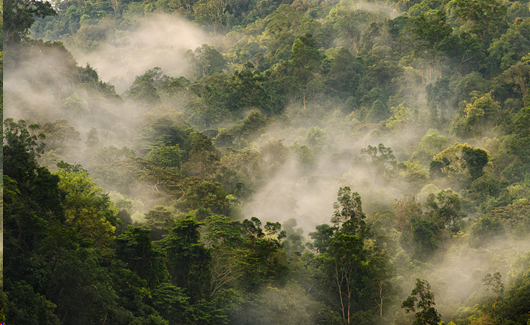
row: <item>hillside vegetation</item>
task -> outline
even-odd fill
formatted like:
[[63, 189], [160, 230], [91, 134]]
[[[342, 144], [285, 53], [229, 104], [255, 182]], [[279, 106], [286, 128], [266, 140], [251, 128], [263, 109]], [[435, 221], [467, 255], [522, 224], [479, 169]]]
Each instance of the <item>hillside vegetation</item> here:
[[3, 272], [2, 321], [6, 324], [149, 324], [156, 325], [189, 324], [387, 324], [530, 325], [530, 5], [528, 1], [468, 0], [379, 1], [233, 0], [56, 1], [6, 0], [3, 7], [5, 64], [3, 143]]

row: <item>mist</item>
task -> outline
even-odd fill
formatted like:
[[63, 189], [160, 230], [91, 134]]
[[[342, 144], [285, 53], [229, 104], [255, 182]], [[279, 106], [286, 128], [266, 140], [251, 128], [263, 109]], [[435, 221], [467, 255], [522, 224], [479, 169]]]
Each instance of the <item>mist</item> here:
[[139, 23], [133, 29], [107, 37], [106, 41], [95, 50], [87, 53], [74, 47], [68, 48], [74, 55], [79, 63], [84, 64], [88, 63], [97, 70], [99, 75], [103, 81], [112, 83], [119, 94], [123, 93], [132, 83], [136, 77], [155, 67], [160, 67], [167, 74], [174, 77], [186, 75], [187, 62], [185, 58], [185, 53], [207, 43], [208, 35], [200, 28], [194, 24], [178, 16], [163, 14], [158, 14], [137, 19]]
[[357, 1], [353, 5], [349, 6], [350, 10], [359, 10], [377, 14], [381, 14], [388, 17], [388, 18], [393, 19], [401, 15], [403, 13], [398, 10], [397, 6], [392, 6], [379, 2], [372, 2]]

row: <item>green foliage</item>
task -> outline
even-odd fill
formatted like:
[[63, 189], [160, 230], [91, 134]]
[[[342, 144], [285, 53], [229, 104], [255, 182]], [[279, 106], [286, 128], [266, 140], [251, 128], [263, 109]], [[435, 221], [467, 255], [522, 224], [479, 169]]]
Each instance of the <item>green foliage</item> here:
[[222, 73], [224, 68], [226, 67], [226, 61], [221, 53], [214, 48], [206, 44], [203, 44], [202, 47], [199, 47], [193, 51], [189, 50], [186, 55], [188, 61], [191, 66], [193, 71], [193, 75], [196, 79], [200, 79], [204, 77], [210, 76], [216, 73]]
[[144, 104], [153, 105], [160, 103], [160, 98], [157, 92], [155, 85], [155, 80], [151, 74], [148, 72], [141, 76], [137, 76], [131, 87], [127, 91], [126, 95], [128, 99], [134, 101], [138, 101]]
[[437, 224], [431, 221], [423, 220], [413, 220], [412, 239], [413, 248], [412, 255], [413, 258], [422, 261], [427, 261], [431, 259], [433, 255], [439, 247], [439, 242], [437, 237], [439, 233], [440, 229]]
[[[6, 119], [4, 123], [4, 163], [3, 167], [4, 201], [4, 226], [7, 230], [4, 236], [6, 243], [4, 254], [4, 258], [10, 258], [23, 253], [27, 254], [37, 249], [40, 241], [44, 238], [47, 227], [56, 222], [63, 223], [66, 219], [61, 205], [65, 194], [58, 186], [60, 180], [58, 176], [51, 174], [46, 168], [39, 166], [36, 160], [39, 153], [43, 153], [44, 143], [38, 144], [39, 138], [44, 139], [43, 135], [31, 135], [31, 129], [35, 130], [35, 125], [30, 126], [30, 130], [28, 130], [24, 121], [15, 122], [11, 119]], [[9, 272], [8, 268], [3, 272]]]
[[154, 288], [161, 283], [167, 282], [168, 276], [162, 253], [152, 247], [150, 236], [150, 230], [137, 227], [130, 227], [129, 229], [116, 238], [116, 256], [124, 262], [127, 263], [127, 267], [142, 279], [145, 280], [150, 288]]
[[407, 313], [410, 312], [415, 313], [416, 319], [413, 323], [415, 325], [429, 324], [430, 325], [436, 325], [441, 321], [441, 316], [433, 306], [435, 305], [434, 300], [434, 295], [430, 291], [430, 284], [425, 280], [420, 280], [419, 277], [416, 281], [416, 286], [412, 291], [410, 296], [402, 303], [401, 308], [405, 309]]
[[524, 108], [515, 116], [515, 126], [516, 136], [514, 140], [510, 143], [510, 150], [519, 157], [527, 166], [530, 162], [530, 156], [527, 149], [530, 142], [530, 132], [528, 126], [530, 123], [530, 108]]
[[16, 0], [9, 0], [4, 3], [3, 10], [4, 17], [3, 18], [3, 40], [6, 44], [6, 47], [13, 44], [17, 44], [27, 37], [30, 27], [35, 23], [35, 17], [43, 18], [52, 15], [56, 15], [55, 11], [52, 7], [51, 3], [29, 0], [20, 1]]
[[161, 240], [163, 236], [167, 234], [167, 229], [175, 218], [172, 213], [162, 206], [157, 206], [153, 209], [150, 209], [145, 215], [145, 221], [144, 226], [151, 230], [150, 235], [152, 241]]
[[[55, 17], [49, 5], [35, 2], [6, 2], [4, 38], [6, 46], [6, 105], [13, 114], [31, 117], [32, 122], [5, 120], [3, 174], [5, 313], [17, 323], [84, 324], [410, 324], [406, 311], [416, 314], [415, 324], [434, 324], [440, 321], [428, 283], [420, 281], [399, 312], [402, 291], [418, 277], [431, 276], [439, 310], [459, 324], [527, 323], [529, 206], [528, 100], [530, 23], [527, 3], [486, 0], [360, 2], [356, 1], [153, 1], [64, 1], [54, 3]], [[171, 53], [175, 65], [186, 49], [150, 46], [157, 33], [138, 38], [145, 26], [166, 23], [165, 14], [181, 17], [179, 28], [192, 32], [197, 24], [208, 33], [208, 43], [187, 52], [186, 78], [172, 65], [147, 70], [128, 83], [111, 67], [78, 66], [74, 58], [90, 58], [111, 48], [117, 49], [115, 64], [129, 63], [126, 51], [141, 38], [142, 44], [132, 50], [148, 62], [151, 55]], [[326, 204], [331, 188], [340, 188], [332, 212]], [[497, 291], [485, 295], [479, 279], [490, 271], [492, 275], [484, 281]], [[28, 29], [37, 18], [30, 35], [66, 43], [29, 40]], [[332, 222], [312, 228], [325, 213], [332, 214]], [[113, 76], [125, 102], [105, 80]], [[180, 45], [198, 40], [193, 32]], [[505, 277], [506, 292], [500, 293], [501, 276]], [[87, 132], [82, 144], [80, 131]]]
[[461, 200], [458, 194], [450, 190], [446, 190], [440, 192], [436, 194], [438, 195], [430, 194], [427, 198], [425, 205], [429, 219], [442, 229], [449, 229], [454, 232], [458, 232], [459, 228], [458, 222], [467, 215], [462, 210], [462, 205]]
[[489, 156], [488, 152], [480, 148], [474, 148], [476, 149], [466, 147], [461, 150], [464, 154], [464, 160], [466, 163], [465, 167], [466, 167], [471, 175], [471, 179], [475, 180], [480, 177], [484, 174], [484, 167], [488, 164], [489, 160]]
[[305, 109], [306, 93], [308, 89], [309, 83], [320, 68], [321, 55], [316, 48], [316, 45], [312, 34], [306, 32], [306, 34], [297, 38], [293, 44], [292, 53], [290, 56], [292, 63], [293, 73], [298, 91], [302, 93], [302, 98], [304, 107]]
[[184, 152], [180, 149], [178, 144], [174, 146], [170, 146], [162, 145], [158, 147], [153, 147], [146, 158], [154, 162], [170, 171], [175, 172], [179, 172], [182, 165], [183, 161]]
[[358, 236], [362, 238], [366, 235], [366, 224], [364, 220], [366, 217], [362, 210], [361, 196], [357, 193], [352, 193], [349, 187], [339, 188], [338, 195], [338, 202], [335, 202], [333, 206], [335, 210], [331, 222], [339, 229], [348, 234]]
[[116, 215], [118, 211], [110, 200], [107, 194], [104, 194], [102, 189], [96, 186], [92, 179], [88, 176], [86, 171], [79, 173], [69, 173], [64, 170], [56, 172], [60, 179], [58, 186], [62, 190], [67, 193], [66, 197], [63, 202], [63, 207], [66, 218], [66, 226], [74, 228], [78, 234], [93, 241], [93, 245], [99, 247], [109, 245], [114, 236], [115, 227], [118, 222]]
[[329, 143], [329, 137], [324, 130], [323, 130], [318, 127], [311, 127], [307, 132], [306, 136], [306, 140], [310, 147], [322, 147]]
[[192, 217], [187, 218], [175, 221], [174, 225], [170, 228], [168, 233], [159, 244], [166, 257], [169, 272], [173, 285], [184, 288], [187, 295], [193, 303], [197, 302], [209, 295], [210, 285], [210, 271], [211, 255], [209, 251], [200, 240], [199, 228], [204, 224], [199, 222]]
[[476, 1], [468, 1], [458, 0], [454, 2], [454, 16], [464, 22], [468, 21], [471, 22], [470, 32], [477, 35], [486, 45], [489, 45], [491, 41], [504, 33], [507, 28], [507, 7], [501, 2], [496, 0]]
[[447, 137], [433, 133], [424, 136], [421, 140], [420, 144], [418, 149], [412, 153], [412, 157], [413, 161], [417, 161], [423, 165], [431, 163], [433, 157], [439, 152], [443, 150], [447, 146], [448, 142]]
[[[33, 287], [24, 281], [11, 283], [11, 281], [7, 281], [4, 285], [4, 290], [9, 293], [7, 304], [4, 308], [5, 315], [9, 320], [11, 322], [19, 324], [49, 324], [51, 325], [60, 324], [60, 319], [53, 313], [56, 306], [44, 297], [44, 296], [34, 292]], [[32, 308], [28, 310], [27, 306], [32, 306]]]
[[[389, 175], [392, 171], [396, 164], [395, 157], [393, 151], [390, 147], [385, 147], [381, 142], [377, 147], [369, 145], [366, 149], [360, 149], [361, 156], [366, 163], [368, 163], [374, 167], [378, 173], [385, 175]], [[359, 160], [359, 158], [356, 159]]]

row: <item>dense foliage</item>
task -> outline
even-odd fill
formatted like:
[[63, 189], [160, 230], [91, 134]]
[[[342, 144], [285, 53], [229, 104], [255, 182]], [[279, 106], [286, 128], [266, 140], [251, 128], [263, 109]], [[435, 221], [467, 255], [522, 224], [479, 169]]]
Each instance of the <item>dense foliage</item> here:
[[[6, 55], [3, 135], [3, 280], [2, 313], [6, 324], [435, 324], [529, 324], [530, 318], [530, 9], [528, 1], [472, 0], [360, 2], [356, 1], [193, 0], [185, 1], [71, 0], [51, 2], [6, 0], [3, 33]], [[99, 60], [108, 56], [113, 64]]]

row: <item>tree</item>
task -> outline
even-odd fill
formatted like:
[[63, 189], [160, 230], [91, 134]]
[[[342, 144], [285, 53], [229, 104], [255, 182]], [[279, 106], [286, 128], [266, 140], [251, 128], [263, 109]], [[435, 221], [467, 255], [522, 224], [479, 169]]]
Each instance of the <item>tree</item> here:
[[245, 219], [242, 224], [243, 230], [246, 237], [245, 246], [251, 253], [248, 254], [247, 261], [249, 269], [247, 274], [254, 285], [270, 278], [277, 277], [282, 270], [279, 259], [282, 253], [280, 250], [283, 246], [281, 241], [286, 237], [286, 233], [282, 228], [279, 222], [274, 223], [268, 222], [262, 227], [262, 223], [257, 217], [253, 217], [249, 220]]
[[412, 254], [412, 258], [422, 261], [426, 261], [432, 258], [433, 253], [435, 252], [438, 247], [437, 237], [440, 228], [434, 222], [426, 220], [416, 220], [413, 222], [412, 239], [413, 249]]
[[360, 152], [362, 157], [365, 161], [369, 163], [375, 168], [379, 175], [383, 175], [388, 172], [392, 170], [391, 168], [395, 167], [396, 164], [395, 157], [391, 148], [390, 147], [386, 147], [381, 142], [377, 147], [369, 145], [366, 149], [361, 149]]
[[24, 281], [12, 283], [8, 279], [3, 286], [3, 292], [10, 295], [3, 305], [2, 315], [5, 315], [9, 322], [13, 324], [29, 324], [37, 322], [42, 324], [57, 325], [61, 324], [60, 319], [53, 313], [57, 306], [40, 294], [34, 292], [32, 286]]
[[430, 284], [425, 280], [420, 280], [418, 277], [415, 288], [412, 291], [410, 296], [402, 303], [401, 308], [404, 308], [407, 313], [411, 312], [415, 313], [416, 319], [413, 323], [413, 325], [437, 325], [441, 320], [441, 316], [433, 306], [435, 305], [434, 296], [430, 291]]
[[[526, 19], [510, 26], [506, 33], [502, 35], [499, 39], [494, 40], [488, 50], [492, 56], [500, 62], [500, 67], [504, 70], [510, 67], [516, 68], [513, 70], [518, 70], [518, 68], [525, 68], [521, 66], [514, 67], [517, 63], [528, 64], [528, 54], [530, 51], [530, 42], [529, 44], [530, 32], [529, 28], [530, 24], [530, 19]], [[514, 4], [511, 7], [518, 7], [521, 3]], [[520, 60], [527, 56], [527, 60]], [[522, 86], [526, 89], [525, 85], [519, 85]], [[511, 75], [511, 72], [506, 73]], [[513, 71], [517, 73], [520, 71]]]
[[118, 297], [112, 286], [108, 273], [108, 269], [102, 265], [101, 260], [105, 258], [99, 250], [81, 247], [74, 250], [68, 251], [62, 254], [52, 269], [53, 273], [47, 288], [46, 294], [58, 307], [56, 313], [61, 320], [61, 324], [70, 325], [78, 324], [83, 325], [89, 325], [96, 319], [103, 324], [108, 317], [108, 314], [111, 314], [117, 309]]
[[530, 128], [527, 126], [530, 125], [530, 107], [526, 107], [521, 110], [515, 117], [515, 137], [510, 144], [510, 152], [518, 156], [521, 161], [526, 164], [530, 164], [530, 152], [527, 150], [530, 146]]
[[390, 111], [392, 112], [392, 116], [386, 121], [386, 127], [390, 128], [399, 129], [403, 129], [406, 125], [410, 123], [412, 115], [411, 113], [411, 109], [400, 104], [396, 107], [390, 107]]
[[354, 307], [357, 303], [358, 298], [358, 291], [362, 286], [361, 279], [358, 275], [366, 272], [365, 262], [366, 254], [363, 249], [363, 240], [357, 236], [344, 234], [337, 232], [330, 241], [327, 252], [318, 257], [326, 274], [330, 279], [329, 285], [333, 288], [337, 295], [339, 306], [343, 319], [349, 323], [354, 312]]
[[494, 294], [493, 309], [494, 317], [494, 321], [496, 321], [496, 304], [499, 296], [503, 294], [504, 290], [504, 283], [503, 285], [501, 278], [502, 278], [501, 273], [497, 272], [493, 274], [493, 275], [489, 273], [482, 279], [483, 285], [487, 286], [487, 290], [491, 290]]
[[360, 43], [362, 31], [362, 24], [365, 24], [369, 17], [368, 13], [362, 10], [351, 10], [352, 3], [345, 1], [341, 1], [340, 5], [333, 7], [328, 16], [332, 18], [334, 23], [333, 28], [338, 31], [339, 36], [347, 42], [348, 47], [358, 53], [362, 44]]
[[426, 213], [430, 218], [430, 221], [434, 222], [440, 229], [449, 229], [456, 233], [458, 230], [458, 222], [467, 215], [462, 210], [462, 204], [458, 194], [450, 190], [444, 190], [439, 192], [435, 195], [434, 193], [429, 194], [425, 203]]
[[[222, 54], [217, 50], [213, 47], [206, 44], [204, 44], [200, 47], [196, 48], [193, 52], [189, 50], [186, 55], [188, 61], [192, 68], [193, 74], [196, 79], [201, 79], [204, 77], [210, 76], [216, 73], [221, 73], [226, 66], [226, 60]], [[225, 0], [218, 0], [218, 2], [222, 2]], [[217, 2], [211, 2], [211, 4], [215, 4]], [[207, 0], [205, 6], [209, 3]]]
[[423, 57], [435, 64], [440, 64], [440, 58], [444, 56], [446, 52], [452, 46], [454, 41], [452, 35], [453, 28], [448, 23], [445, 11], [439, 10], [435, 11], [432, 11], [422, 14], [418, 17], [411, 20], [412, 22], [411, 31], [413, 35], [412, 40], [414, 43], [414, 51], [415, 55]]
[[326, 145], [330, 142], [330, 138], [328, 134], [323, 130], [317, 126], [309, 128], [306, 134], [306, 140], [308, 143], [310, 147], [322, 147]]
[[186, 189], [184, 195], [183, 200], [177, 203], [177, 207], [193, 210], [197, 210], [196, 218], [202, 222], [208, 215], [215, 214], [227, 214], [228, 201], [226, 200], [227, 194], [220, 183], [215, 182], [203, 181], [196, 177], [193, 177], [186, 179], [182, 187]]
[[59, 188], [67, 193], [66, 197], [63, 204], [66, 220], [65, 225], [74, 229], [79, 235], [92, 240], [95, 247], [108, 246], [114, 238], [114, 232], [119, 220], [116, 217], [118, 210], [114, 204], [104, 192], [102, 188], [98, 187], [88, 175], [86, 171], [79, 173], [70, 173], [65, 170], [60, 170], [56, 173], [60, 177]]
[[79, 147], [78, 145], [81, 140], [79, 132], [72, 126], [68, 124], [66, 120], [62, 119], [54, 122], [48, 122], [44, 124], [40, 130], [46, 135], [46, 139], [44, 141], [46, 145], [44, 152], [39, 161], [44, 165], [49, 166], [54, 166], [57, 161], [70, 158], [77, 156], [77, 152], [79, 152]]
[[471, 232], [472, 236], [471, 241], [471, 245], [474, 247], [481, 247], [485, 244], [492, 241], [497, 237], [503, 234], [505, 230], [501, 222], [499, 217], [494, 218], [486, 215], [478, 219], [474, 224]]
[[97, 129], [95, 127], [91, 127], [89, 131], [87, 133], [87, 139], [85, 143], [87, 149], [88, 148], [89, 150], [93, 150], [96, 148], [100, 145], [100, 142]]
[[213, 145], [212, 140], [205, 135], [199, 132], [194, 132], [191, 137], [191, 148], [189, 151], [189, 159], [182, 165], [182, 172], [189, 176], [197, 176], [203, 179], [210, 179], [214, 178], [218, 170], [220, 157], [216, 149]]
[[[490, 158], [490, 155], [488, 151], [479, 147], [473, 147], [464, 142], [464, 144], [456, 143], [454, 145], [445, 149], [433, 157], [433, 162], [431, 162], [431, 174], [434, 175], [440, 176], [444, 174], [457, 181], [462, 180], [461, 177], [467, 171], [471, 177], [481, 174], [484, 167], [488, 162]], [[465, 152], [468, 152], [467, 156]]]
[[160, 251], [153, 248], [150, 237], [151, 230], [138, 227], [128, 227], [130, 228], [116, 238], [116, 256], [127, 264], [128, 268], [141, 278], [146, 281], [149, 288], [154, 288], [161, 283], [167, 282], [168, 278], [168, 272], [164, 262], [163, 255]]
[[174, 286], [169, 283], [163, 283], [156, 287], [152, 292], [152, 306], [158, 310], [163, 318], [169, 321], [169, 325], [178, 324], [191, 324], [193, 321], [191, 316], [189, 300], [185, 293], [183, 288]]
[[175, 219], [174, 215], [163, 206], [157, 206], [148, 211], [145, 215], [145, 227], [151, 229], [150, 237], [153, 241], [160, 240], [167, 234], [167, 229], [171, 224], [171, 222]]
[[228, 28], [228, 24], [230, 19], [230, 14], [226, 12], [227, 7], [230, 1], [226, 0], [215, 0], [211, 1], [199, 0], [194, 7], [195, 14], [198, 21], [211, 24], [213, 27], [213, 33], [221, 32], [225, 31], [225, 28]]
[[211, 250], [212, 260], [212, 285], [211, 296], [213, 296], [219, 291], [243, 275], [242, 268], [244, 253], [242, 249], [243, 241], [242, 235], [243, 231], [241, 222], [232, 220], [228, 217], [216, 215], [207, 218], [206, 223], [206, 228], [207, 232], [204, 238], [209, 242], [208, 245]]
[[383, 318], [383, 312], [386, 305], [385, 303], [392, 294], [394, 294], [390, 281], [394, 273], [394, 269], [390, 258], [383, 252], [379, 252], [370, 257], [369, 262], [369, 268], [370, 276], [368, 277], [369, 281], [372, 280], [375, 282], [371, 287], [371, 295], [376, 304], [379, 308], [379, 316]]
[[406, 232], [411, 232], [413, 228], [413, 221], [419, 219], [423, 214], [421, 207], [421, 203], [416, 201], [416, 198], [413, 196], [405, 196], [402, 200], [396, 201], [394, 207], [397, 213], [399, 230], [403, 233]]
[[294, 69], [293, 74], [297, 82], [298, 90], [302, 92], [303, 107], [306, 108], [306, 92], [308, 88], [309, 81], [314, 78], [315, 75], [319, 70], [321, 66], [320, 59], [321, 61], [321, 56], [317, 48], [314, 40], [312, 34], [306, 33], [306, 34], [297, 38], [294, 43], [290, 57]]
[[487, 48], [493, 39], [497, 38], [505, 32], [508, 27], [507, 18], [507, 8], [500, 0], [456, 0], [454, 3], [454, 16], [460, 20], [463, 23], [469, 22], [471, 25], [470, 32], [476, 34], [485, 44]]
[[[4, 233], [5, 243], [4, 258], [6, 262], [4, 291], [8, 297], [6, 313], [10, 321], [25, 324], [35, 323], [56, 324], [86, 324], [96, 319], [102, 323], [106, 312], [114, 308], [117, 298], [99, 260], [105, 255], [90, 246], [104, 246], [104, 241], [96, 242], [101, 235], [109, 237], [113, 232], [112, 226], [108, 227], [108, 219], [112, 222], [114, 217], [109, 200], [100, 194], [83, 172], [78, 169], [70, 174], [63, 170], [56, 175], [50, 173], [47, 168], [40, 167], [36, 161], [43, 147], [38, 144], [39, 137], [30, 134], [38, 129], [35, 125], [28, 131], [23, 121], [16, 123], [6, 119], [4, 142], [5, 167], [4, 172]], [[88, 233], [78, 233], [80, 223], [81, 228], [99, 224], [106, 228], [102, 233], [99, 227], [92, 227]], [[72, 218], [81, 215], [89, 222], [72, 222]], [[67, 169], [74, 170], [74, 166], [69, 165]], [[74, 201], [79, 205], [72, 207]]]
[[332, 63], [326, 76], [325, 84], [334, 89], [341, 98], [347, 98], [353, 95], [358, 86], [362, 67], [349, 50], [345, 48], [340, 48], [336, 54], [334, 54]]
[[179, 172], [183, 163], [184, 152], [180, 149], [178, 144], [174, 146], [167, 146], [163, 144], [162, 145], [152, 148], [147, 157], [146, 158], [156, 163], [161, 167], [165, 168], [169, 171], [174, 172]]
[[314, 245], [320, 253], [317, 258], [324, 275], [323, 284], [335, 292], [336, 294], [333, 298], [344, 320], [350, 323], [355, 312], [355, 306], [359, 306], [360, 292], [367, 286], [362, 281], [363, 277], [359, 275], [368, 273], [368, 265], [367, 261], [368, 253], [364, 248], [364, 240], [368, 234], [360, 196], [356, 193], [352, 193], [349, 187], [339, 188], [338, 195], [338, 202], [334, 203], [335, 211], [331, 219], [333, 227], [326, 225], [317, 226], [317, 232], [308, 234], [314, 241]]
[[523, 106], [529, 106], [530, 102], [530, 96], [528, 91], [530, 79], [530, 55], [523, 56], [523, 57], [504, 72], [504, 76], [506, 80], [516, 85], [516, 90], [521, 94], [523, 101]]
[[453, 133], [462, 137], [478, 136], [484, 133], [486, 129], [493, 128], [499, 116], [500, 110], [500, 105], [492, 97], [490, 93], [485, 94], [481, 96], [475, 92], [473, 97], [469, 102], [465, 100], [464, 116], [457, 115], [453, 118], [452, 129]]
[[[23, 253], [28, 254], [38, 248], [40, 241], [44, 238], [48, 227], [55, 223], [64, 223], [65, 217], [62, 203], [65, 193], [57, 186], [60, 180], [58, 176], [50, 173], [47, 168], [39, 166], [37, 159], [44, 149], [44, 145], [41, 141], [46, 137], [42, 134], [36, 135], [32, 133], [39, 129], [34, 124], [28, 128], [25, 121], [21, 120], [17, 123], [8, 118], [4, 122], [3, 166], [4, 204], [4, 230], [5, 248], [3, 256], [6, 263], [11, 259]], [[8, 275], [9, 267], [3, 272]]]
[[75, 92], [68, 97], [64, 99], [64, 107], [67, 112], [69, 120], [73, 120], [75, 118], [81, 118], [85, 115], [89, 115], [91, 112], [88, 103], [84, 98], [80, 96]]
[[465, 162], [465, 166], [468, 170], [471, 176], [472, 180], [474, 180], [482, 176], [484, 167], [488, 164], [489, 160], [489, 153], [483, 149], [479, 148], [464, 147], [462, 150], [463, 154], [463, 158]]
[[[272, 262], [272, 254], [279, 250], [282, 247], [281, 240], [285, 238], [286, 234], [279, 222], [274, 223], [270, 222], [267, 222], [264, 227], [264, 242], [266, 242], [266, 246], [267, 259], [263, 276], [264, 280], [267, 276], [267, 272], [268, 272]], [[261, 241], [262, 247], [265, 246]]]
[[26, 37], [29, 32], [29, 29], [35, 21], [35, 17], [44, 18], [44, 17], [56, 15], [56, 13], [53, 9], [51, 3], [37, 0], [7, 0], [4, 2], [3, 13], [3, 39], [5, 48], [7, 51], [8, 46], [14, 44], [19, 43]]
[[[440, 123], [444, 123], [450, 116], [448, 111], [450, 108], [450, 101], [452, 93], [452, 90], [449, 85], [450, 81], [448, 77], [444, 77], [437, 80], [436, 83], [427, 85], [426, 90], [427, 94], [426, 97], [432, 120]], [[436, 137], [436, 135], [432, 133], [431, 137]], [[423, 145], [423, 138], [422, 143]]]
[[161, 102], [160, 97], [155, 86], [155, 80], [153, 77], [153, 75], [148, 72], [143, 75], [135, 77], [135, 80], [131, 86], [127, 91], [126, 95], [128, 99], [144, 104], [151, 105], [155, 105]]
[[[446, 137], [442, 135], [438, 135], [434, 133], [426, 135], [422, 138], [418, 149], [412, 153], [411, 159], [412, 161], [420, 163], [425, 166], [430, 164], [434, 156], [441, 151], [447, 147], [448, 141]], [[429, 90], [427, 89], [427, 96], [429, 102]]]
[[361, 196], [356, 192], [352, 193], [350, 187], [339, 188], [338, 195], [338, 202], [333, 203], [334, 212], [331, 221], [335, 226], [338, 229], [351, 235], [355, 235], [363, 238], [367, 235], [366, 230], [367, 232], [366, 224], [364, 220], [366, 217], [362, 210]]
[[[266, 76], [257, 70], [251, 71], [255, 68], [251, 62], [247, 62], [243, 71], [236, 71], [230, 79], [229, 84], [229, 88], [232, 93], [227, 104], [231, 105], [233, 107], [232, 111], [236, 112], [255, 107], [260, 109], [265, 112], [276, 113], [277, 109], [274, 102], [267, 93], [264, 87], [264, 81], [266, 81]], [[252, 111], [245, 120], [245, 122], [254, 120], [255, 121], [266, 121], [265, 117], [262, 117], [258, 111]]]
[[118, 181], [125, 182], [127, 187], [131, 187], [135, 183], [138, 185], [146, 186], [151, 189], [151, 193], [155, 198], [174, 199], [180, 199], [186, 193], [182, 186], [184, 182], [185, 177], [181, 174], [171, 172], [161, 167], [149, 160], [137, 157], [132, 157], [119, 162], [116, 165], [126, 174], [115, 180]]
[[184, 219], [175, 221], [174, 226], [169, 229], [169, 233], [158, 243], [165, 254], [172, 284], [185, 289], [186, 294], [190, 297], [190, 302], [195, 303], [211, 295], [211, 255], [210, 251], [200, 239], [200, 235], [199, 228], [205, 223], [197, 222], [192, 216], [188, 216]]

